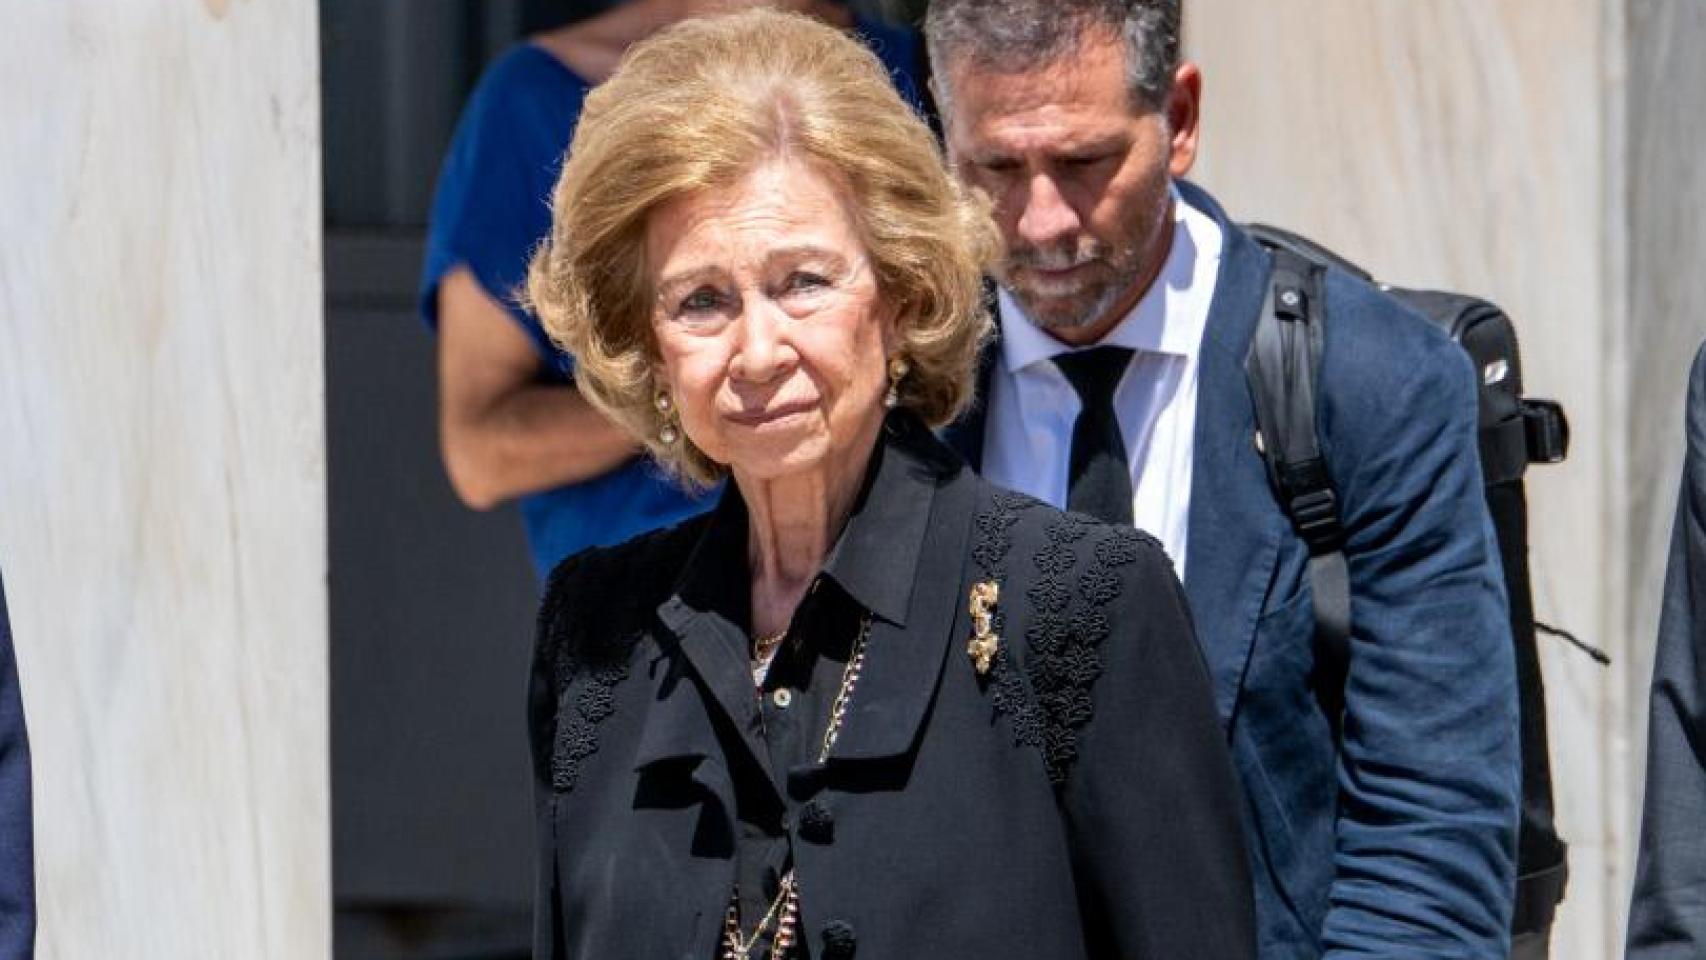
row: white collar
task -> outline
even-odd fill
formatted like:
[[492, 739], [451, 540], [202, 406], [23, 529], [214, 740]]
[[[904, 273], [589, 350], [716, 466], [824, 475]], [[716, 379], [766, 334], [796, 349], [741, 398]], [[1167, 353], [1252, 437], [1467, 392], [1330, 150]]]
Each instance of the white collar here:
[[[1220, 258], [1223, 238], [1216, 222], [1187, 203], [1175, 186], [1171, 188], [1174, 237], [1166, 263], [1136, 305], [1097, 345], [1117, 345], [1140, 351], [1190, 358], [1199, 350], [1207, 317], [1208, 297]], [[998, 304], [1002, 325], [1002, 360], [1009, 371], [1018, 372], [1076, 348], [1060, 342], [1031, 322], [1016, 299], [1004, 287], [998, 290]], [[1200, 283], [1206, 267], [1209, 283]]]

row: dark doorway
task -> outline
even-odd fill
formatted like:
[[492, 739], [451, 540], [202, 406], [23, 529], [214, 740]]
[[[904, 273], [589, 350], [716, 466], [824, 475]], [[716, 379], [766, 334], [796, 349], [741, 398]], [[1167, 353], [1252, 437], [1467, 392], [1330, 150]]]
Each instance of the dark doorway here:
[[464, 99], [486, 63], [544, 14], [539, 5], [513, 0], [326, 0], [321, 5], [324, 148], [333, 834], [334, 954], [342, 960], [521, 958], [528, 954], [532, 862], [530, 786], [522, 711], [536, 586], [514, 510], [476, 515], [457, 503], [436, 452], [434, 341], [419, 319], [416, 301], [424, 228], [436, 173]]

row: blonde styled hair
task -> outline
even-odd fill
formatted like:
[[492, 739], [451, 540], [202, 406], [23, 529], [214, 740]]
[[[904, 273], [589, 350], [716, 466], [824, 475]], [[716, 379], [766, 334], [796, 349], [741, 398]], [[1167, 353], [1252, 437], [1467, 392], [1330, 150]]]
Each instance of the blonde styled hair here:
[[881, 299], [897, 311], [899, 351], [911, 368], [898, 387], [899, 402], [935, 427], [954, 419], [972, 398], [976, 356], [991, 327], [982, 292], [982, 273], [1000, 249], [985, 201], [963, 190], [949, 174], [931, 132], [897, 92], [879, 58], [844, 32], [803, 16], [762, 9], [679, 23], [632, 47], [611, 79], [588, 93], [552, 203], [553, 227], [530, 264], [526, 296], [551, 338], [576, 359], [576, 384], [591, 403], [638, 438], [665, 467], [691, 484], [708, 485], [727, 472], [683, 436], [667, 446], [659, 438], [664, 421], [655, 403], [658, 353], [651, 326], [655, 296], [644, 254], [650, 213], [678, 196], [732, 186], [766, 161], [779, 156], [802, 161], [842, 190], [874, 270]]

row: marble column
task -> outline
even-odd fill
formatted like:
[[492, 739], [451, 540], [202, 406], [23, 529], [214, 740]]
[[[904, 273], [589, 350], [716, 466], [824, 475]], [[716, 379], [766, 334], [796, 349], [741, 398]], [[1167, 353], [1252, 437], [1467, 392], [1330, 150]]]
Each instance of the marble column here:
[[316, 4], [308, 0], [61, 0], [8, 5], [0, 46], [0, 458], [0, 543], [35, 762], [40, 958], [293, 958], [326, 956], [330, 951], [326, 637], [327, 615]]
[[1572, 882], [1555, 937], [1554, 957], [1588, 959], [1620, 955], [1641, 789], [1646, 693], [1662, 569], [1681, 456], [1681, 392], [1693, 347], [1706, 333], [1706, 180], [1697, 156], [1706, 142], [1706, 8], [1693, 0], [1300, 0], [1284, 3], [1187, 0], [1187, 49], [1206, 71], [1204, 153], [1195, 175], [1240, 217], [1273, 222], [1307, 232], [1402, 286], [1440, 285], [1489, 297], [1507, 308], [1518, 324], [1529, 391], [1564, 401], [1575, 431], [1570, 461], [1529, 473], [1537, 615], [1609, 651], [1615, 663], [1603, 669], [1567, 646], [1542, 638], [1561, 831], [1572, 845]]

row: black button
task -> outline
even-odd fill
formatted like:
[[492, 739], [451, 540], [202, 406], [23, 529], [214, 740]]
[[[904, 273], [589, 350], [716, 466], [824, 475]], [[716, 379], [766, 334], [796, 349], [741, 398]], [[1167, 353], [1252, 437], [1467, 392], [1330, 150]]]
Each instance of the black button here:
[[824, 960], [850, 960], [854, 955], [856, 947], [856, 937], [850, 924], [842, 920], [833, 920], [826, 924], [822, 931]]
[[832, 842], [834, 833], [834, 817], [827, 807], [819, 801], [814, 800], [801, 807], [799, 818], [799, 833], [802, 838], [814, 844], [826, 844]]

